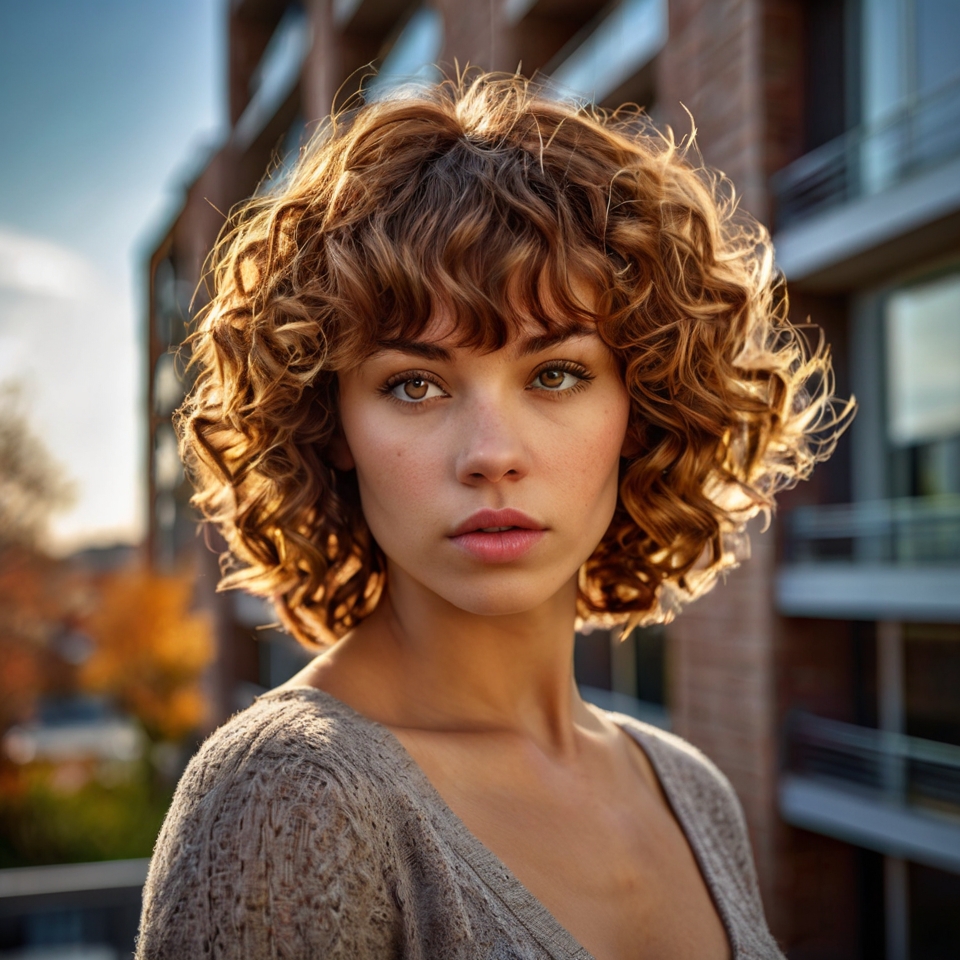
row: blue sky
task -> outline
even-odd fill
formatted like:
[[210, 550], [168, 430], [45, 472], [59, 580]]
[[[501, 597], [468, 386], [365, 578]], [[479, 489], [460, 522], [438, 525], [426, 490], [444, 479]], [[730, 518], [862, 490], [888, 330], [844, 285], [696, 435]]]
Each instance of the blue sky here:
[[59, 548], [138, 537], [143, 527], [142, 344], [144, 259], [153, 239], [176, 208], [182, 186], [220, 136], [224, 117], [223, 0], [0, 0], [0, 382], [19, 381], [28, 418], [73, 480], [77, 504], [55, 520], [53, 533]]

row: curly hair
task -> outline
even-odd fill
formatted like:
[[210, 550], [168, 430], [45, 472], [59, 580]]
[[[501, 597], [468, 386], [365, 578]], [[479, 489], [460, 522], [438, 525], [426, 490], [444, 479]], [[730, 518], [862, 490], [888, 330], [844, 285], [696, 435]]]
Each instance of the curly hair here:
[[[775, 492], [807, 476], [815, 463], [829, 455], [853, 407], [834, 403], [829, 352], [821, 342], [813, 351], [787, 317], [786, 293], [765, 228], [737, 211], [735, 194], [725, 178], [689, 161], [690, 150], [632, 108], [611, 113], [555, 100], [523, 78], [480, 74], [345, 108], [314, 135], [280, 187], [247, 202], [233, 214], [213, 254], [212, 297], [190, 339], [196, 381], [177, 417], [182, 455], [197, 490], [193, 502], [229, 544], [221, 589], [239, 587], [272, 600], [285, 627], [305, 644], [331, 643], [373, 611], [385, 586], [386, 562], [363, 517], [354, 473], [336, 470], [328, 454], [338, 430], [337, 372], [355, 367], [385, 339], [417, 337], [440, 307], [455, 310], [460, 345], [490, 352], [507, 344], [521, 319], [550, 331], [589, 321], [614, 354], [632, 402], [627, 433], [638, 452], [621, 463], [618, 503], [609, 529], [579, 573], [578, 616], [603, 623], [663, 621], [711, 586], [719, 572], [738, 563], [748, 517], [772, 509]], [[595, 311], [587, 311], [573, 288], [585, 281], [599, 296]]]

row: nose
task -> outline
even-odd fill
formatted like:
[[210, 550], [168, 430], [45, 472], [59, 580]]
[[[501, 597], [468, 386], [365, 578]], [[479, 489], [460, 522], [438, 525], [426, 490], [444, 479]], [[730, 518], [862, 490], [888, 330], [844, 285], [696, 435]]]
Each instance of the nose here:
[[530, 456], [517, 411], [506, 410], [502, 403], [492, 399], [477, 399], [469, 404], [462, 419], [457, 425], [460, 441], [456, 464], [457, 479], [464, 484], [472, 484], [522, 478], [529, 472]]

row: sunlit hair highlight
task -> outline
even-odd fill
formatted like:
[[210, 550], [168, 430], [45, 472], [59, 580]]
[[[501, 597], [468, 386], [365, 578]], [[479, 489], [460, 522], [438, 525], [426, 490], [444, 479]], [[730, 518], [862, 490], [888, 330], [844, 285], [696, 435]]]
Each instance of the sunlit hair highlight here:
[[[362, 515], [354, 474], [335, 469], [329, 452], [338, 430], [336, 372], [356, 366], [385, 339], [417, 337], [439, 310], [453, 311], [459, 344], [485, 351], [504, 346], [521, 323], [549, 330], [590, 322], [614, 352], [632, 401], [628, 432], [638, 453], [622, 462], [619, 498], [612, 524], [579, 575], [578, 615], [587, 621], [642, 623], [668, 619], [741, 557], [744, 523], [829, 454], [852, 409], [833, 404], [830, 359], [822, 344], [812, 350], [788, 320], [785, 287], [775, 272], [768, 233], [740, 212], [728, 182], [689, 160], [689, 152], [634, 111], [608, 113], [555, 100], [520, 78], [478, 74], [344, 110], [314, 136], [282, 185], [238, 208], [214, 253], [213, 294], [190, 341], [196, 382], [178, 417], [182, 454], [196, 487], [194, 503], [227, 540], [231, 556], [221, 587], [239, 587], [272, 600], [284, 625], [304, 643], [331, 643], [374, 610], [385, 584], [386, 563]], [[598, 294], [596, 309], [587, 311], [573, 287], [584, 283]]]

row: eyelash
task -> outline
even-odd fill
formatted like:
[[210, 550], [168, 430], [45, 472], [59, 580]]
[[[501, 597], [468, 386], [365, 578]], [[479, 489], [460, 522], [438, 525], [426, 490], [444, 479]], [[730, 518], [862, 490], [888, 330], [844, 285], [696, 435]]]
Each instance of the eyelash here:
[[406, 408], [422, 406], [422, 402], [402, 400], [392, 394], [393, 389], [399, 385], [414, 380], [422, 380], [435, 386], [442, 390], [444, 389], [434, 376], [425, 371], [415, 370], [409, 370], [391, 377], [379, 388], [379, 392], [387, 399]]
[[[559, 361], [548, 361], [540, 365], [534, 372], [527, 388], [548, 395], [552, 395], [550, 399], [560, 399], [579, 392], [587, 387], [594, 377], [585, 367], [578, 363], [563, 360]], [[392, 376], [378, 390], [386, 398], [407, 408], [422, 406], [424, 401], [404, 401], [392, 395], [394, 387], [412, 380], [422, 380], [435, 386], [439, 389], [445, 389], [434, 376], [425, 371], [417, 370], [409, 370]], [[533, 384], [541, 374], [550, 370], [554, 370], [572, 374], [578, 378], [578, 382], [572, 386], [562, 390], [552, 390], [546, 387], [534, 388]]]
[[[531, 385], [526, 389], [535, 389], [539, 392], [550, 395], [558, 399], [580, 392], [587, 387], [594, 377], [585, 367], [578, 363], [560, 360], [562, 361], [549, 361], [541, 365], [535, 370], [531, 379]], [[572, 386], [562, 390], [552, 390], [546, 387], [534, 388], [531, 386], [545, 371], [554, 370], [574, 375], [578, 378], [578, 382]]]

